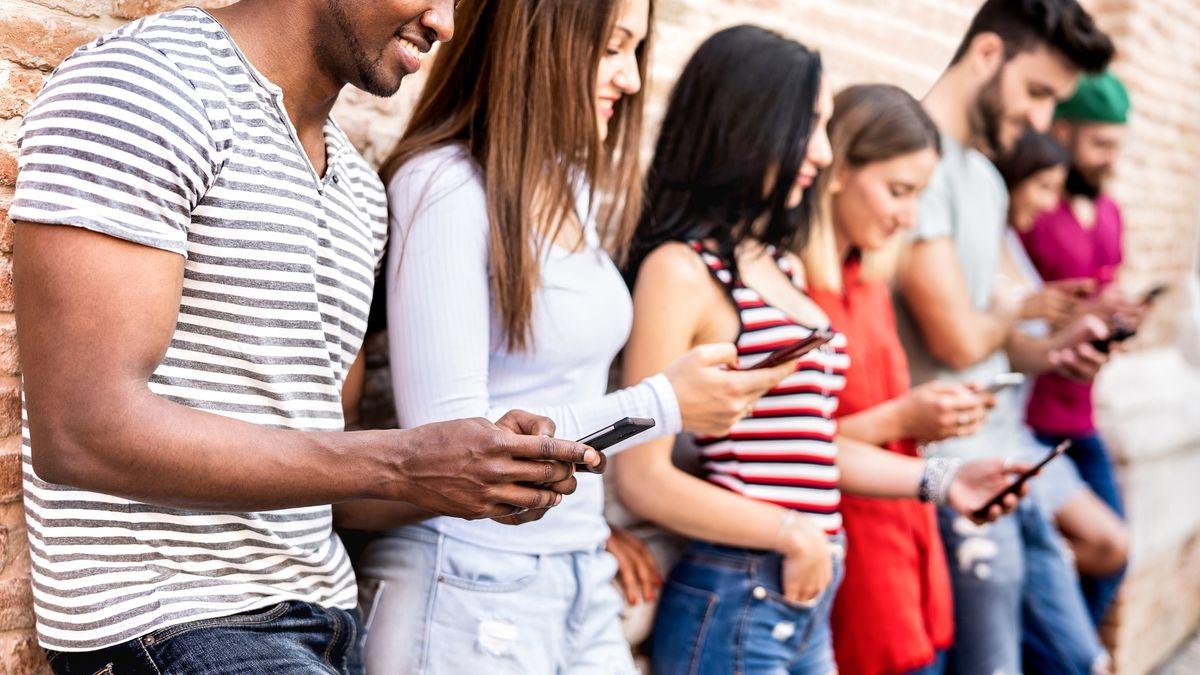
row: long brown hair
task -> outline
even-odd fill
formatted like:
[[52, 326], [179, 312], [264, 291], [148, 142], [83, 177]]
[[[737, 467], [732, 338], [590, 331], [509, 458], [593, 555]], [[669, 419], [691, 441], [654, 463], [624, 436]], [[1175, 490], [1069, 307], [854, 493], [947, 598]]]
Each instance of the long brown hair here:
[[[605, 142], [600, 141], [595, 110], [596, 78], [600, 60], [624, 0], [463, 0], [456, 13], [461, 37], [441, 46], [406, 131], [384, 164], [383, 175], [388, 182], [402, 165], [420, 153], [448, 143], [462, 143], [482, 170], [490, 228], [489, 273], [509, 351], [526, 351], [531, 345], [530, 326], [543, 251], [577, 212], [577, 189], [588, 188], [589, 203], [600, 203], [598, 223], [609, 244], [621, 255], [633, 231], [642, 199], [638, 161], [644, 89], [617, 102]], [[638, 49], [639, 71], [645, 83], [649, 36]]]
[[[940, 154], [941, 146], [937, 127], [918, 101], [900, 87], [883, 84], [852, 85], [834, 97], [834, 109], [827, 126], [832, 152], [832, 163], [817, 180], [821, 207], [809, 241], [802, 254], [810, 287], [835, 291], [842, 291], [842, 261], [838, 257], [832, 201], [829, 184], [844, 167], [856, 168], [931, 148]], [[880, 280], [890, 280], [903, 247], [904, 237], [896, 236], [880, 251], [862, 252], [864, 277]]]

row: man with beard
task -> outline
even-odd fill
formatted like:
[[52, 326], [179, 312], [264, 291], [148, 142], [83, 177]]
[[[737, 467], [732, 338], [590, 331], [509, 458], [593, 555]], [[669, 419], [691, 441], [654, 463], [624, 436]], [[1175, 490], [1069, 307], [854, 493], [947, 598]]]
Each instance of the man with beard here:
[[[1102, 189], [1119, 155], [1128, 118], [1129, 96], [1122, 82], [1108, 72], [1083, 77], [1073, 97], [1056, 107], [1053, 134], [1070, 153], [1071, 162], [1062, 200], [1056, 209], [1043, 215], [1020, 237], [1034, 264], [1046, 282], [1067, 279], [1092, 279], [1097, 283], [1098, 297], [1084, 306], [1108, 320], [1134, 329], [1143, 309], [1125, 298], [1113, 282], [1121, 259], [1121, 215], [1118, 206]], [[1053, 372], [1037, 377], [1029, 403], [1027, 421], [1043, 443], [1054, 444], [1071, 438], [1069, 454], [1087, 485], [1118, 514], [1124, 512], [1110, 459], [1097, 432], [1093, 417], [1091, 382], [1071, 380]], [[1122, 573], [1083, 577], [1082, 581], [1093, 622], [1098, 625], [1119, 586]]]
[[[933, 86], [923, 103], [941, 131], [943, 156], [921, 200], [911, 251], [897, 275], [897, 320], [910, 362], [914, 384], [936, 379], [982, 384], [1012, 368], [1032, 372], [1054, 370], [1083, 380], [1093, 376], [1105, 357], [1086, 343], [1106, 330], [1094, 317], [1086, 317], [1048, 338], [1034, 338], [1015, 331], [1021, 300], [995, 283], [1009, 199], [1002, 178], [987, 157], [1009, 150], [1029, 127], [1047, 129], [1057, 101], [1069, 97], [1082, 71], [1099, 72], [1110, 60], [1114, 47], [1075, 0], [987, 0], [975, 16], [949, 67]], [[1037, 499], [1026, 499], [1014, 514], [982, 528], [948, 510], [939, 510], [939, 523], [950, 567], [955, 603], [956, 642], [947, 659], [952, 671], [962, 673], [1022, 673], [1022, 630], [1036, 637], [1037, 663], [1052, 672], [1086, 673], [1103, 666], [1106, 656], [1090, 623], [1072, 571]], [[995, 407], [978, 433], [929, 445], [925, 453], [948, 481], [961, 461], [985, 457], [1036, 454], [1036, 443], [1024, 428], [1014, 390], [997, 392]], [[977, 420], [959, 419], [960, 427], [969, 429]]]
[[16, 223], [14, 277], [25, 408], [23, 470], [38, 636], [58, 673], [361, 673], [354, 573], [332, 526], [333, 507], [348, 526], [396, 526], [418, 509], [460, 517], [535, 518], [574, 489], [574, 462], [602, 465], [596, 451], [554, 439], [551, 421], [515, 411], [497, 421], [468, 420], [393, 431], [343, 432], [342, 386], [360, 349], [375, 275], [388, 229], [383, 183], [328, 115], [346, 83], [381, 96], [392, 95], [434, 43], [452, 38], [452, 0], [245, 0], [211, 14], [195, 8], [143, 18], [80, 48], [50, 76], [23, 124], [16, 191], [10, 214]]

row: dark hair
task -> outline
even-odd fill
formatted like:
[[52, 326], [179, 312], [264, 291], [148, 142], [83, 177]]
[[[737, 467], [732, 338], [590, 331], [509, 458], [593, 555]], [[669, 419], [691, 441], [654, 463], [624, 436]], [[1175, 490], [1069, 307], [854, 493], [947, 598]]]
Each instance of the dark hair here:
[[994, 162], [1010, 191], [1035, 174], [1050, 167], [1068, 165], [1070, 160], [1069, 153], [1047, 134], [1029, 131], [1020, 138], [1011, 151], [997, 158]]
[[956, 63], [964, 56], [974, 38], [983, 33], [995, 33], [1004, 41], [1006, 58], [1010, 59], [1017, 54], [1043, 45], [1059, 51], [1080, 69], [1092, 73], [1102, 72], [1113, 56], [1114, 47], [1108, 36], [1096, 27], [1092, 18], [1075, 0], [987, 0], [974, 17], [952, 61]]
[[[629, 241], [639, 216], [641, 179], [639, 148], [645, 87], [617, 102], [606, 140], [600, 141], [594, 103], [597, 68], [622, 6], [620, 0], [464, 0], [455, 12], [461, 37], [441, 45], [407, 128], [383, 166], [382, 176], [389, 181], [399, 168], [419, 154], [448, 143], [462, 143], [482, 170], [489, 222], [489, 272], [491, 287], [509, 352], [525, 351], [530, 345], [530, 329], [542, 255], [567, 220], [577, 217], [577, 189], [582, 182], [599, 201], [598, 222], [602, 234], [619, 249]], [[651, 38], [648, 34], [637, 50], [639, 75], [644, 83]], [[651, 26], [654, 1], [649, 2]]]
[[[819, 55], [797, 42], [762, 28], [746, 25], [724, 29], [707, 39], [690, 59], [672, 91], [645, 186], [646, 205], [634, 236], [626, 269], [631, 285], [643, 258], [664, 242], [712, 239], [717, 243], [717, 253], [734, 265], [734, 247], [741, 240], [751, 235], [766, 244], [798, 251], [807, 233], [812, 205], [807, 193], [800, 207], [789, 209], [786, 203], [807, 154], [807, 144], [817, 119], [815, 112], [822, 70]], [[773, 175], [773, 185], [765, 195], [764, 187]]]

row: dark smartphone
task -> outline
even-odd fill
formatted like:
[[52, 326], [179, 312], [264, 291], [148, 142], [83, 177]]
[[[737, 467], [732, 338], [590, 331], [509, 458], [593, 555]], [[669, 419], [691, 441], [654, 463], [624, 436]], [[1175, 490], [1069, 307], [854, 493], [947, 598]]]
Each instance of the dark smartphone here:
[[1136, 329], [1130, 327], [1116, 319], [1110, 327], [1110, 334], [1105, 338], [1091, 341], [1091, 344], [1094, 348], [1103, 353], [1109, 353], [1113, 344], [1119, 343], [1129, 339], [1136, 334]]
[[829, 331], [814, 331], [813, 333], [786, 346], [773, 351], [761, 360], [751, 365], [737, 370], [749, 370], [771, 368], [783, 364], [790, 360], [795, 359], [832, 340], [835, 334]]
[[[588, 446], [600, 452], [618, 443], [656, 426], [655, 420], [648, 418], [638, 418], [626, 417], [608, 426], [578, 440], [577, 442]], [[590, 473], [592, 468], [587, 465], [580, 463], [575, 465], [577, 471]]]
[[1072, 445], [1069, 439], [1061, 442], [1054, 448], [1033, 467], [1028, 471], [1022, 474], [1010, 485], [999, 492], [986, 503], [972, 514], [976, 519], [984, 519], [992, 507], [1001, 504], [1008, 495], [1017, 493], [1025, 483], [1053, 459], [1062, 455]]
[[1149, 305], [1159, 296], [1165, 293], [1170, 288], [1169, 284], [1161, 284], [1154, 287], [1147, 292], [1141, 301], [1141, 305]]

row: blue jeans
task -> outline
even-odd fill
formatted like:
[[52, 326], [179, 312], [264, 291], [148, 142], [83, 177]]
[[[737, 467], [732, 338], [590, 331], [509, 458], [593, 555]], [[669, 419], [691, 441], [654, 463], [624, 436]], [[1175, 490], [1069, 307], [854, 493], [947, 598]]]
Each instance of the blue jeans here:
[[947, 507], [939, 508], [939, 523], [949, 562], [955, 604], [956, 640], [947, 657], [951, 672], [963, 675], [982, 673], [1010, 675], [1022, 672], [1022, 636], [1031, 662], [1038, 672], [1086, 675], [1105, 653], [1086, 611], [1073, 568], [1066, 562], [1061, 541], [1034, 501], [1025, 499], [1015, 513], [987, 526], [977, 526]]
[[834, 545], [834, 578], [812, 607], [805, 607], [784, 599], [780, 578], [782, 557], [775, 553], [728, 547], [694, 541], [670, 575], [662, 593], [653, 638], [653, 672], [659, 675], [727, 675], [738, 673], [761, 675], [826, 675], [836, 672], [829, 622], [833, 600], [844, 573], [844, 536], [831, 538]]
[[[1072, 445], [1067, 452], [1082, 478], [1100, 498], [1119, 516], [1124, 518], [1123, 501], [1116, 481], [1115, 472], [1107, 451], [1098, 435], [1094, 433], [1087, 436], [1072, 438]], [[1111, 575], [1101, 577], [1091, 576], [1081, 576], [1081, 584], [1093, 623], [1098, 627], [1118, 591], [1125, 573], [1123, 569]], [[1055, 444], [1069, 437], [1038, 433], [1038, 439], [1044, 443]]]
[[636, 674], [630, 648], [620, 626], [621, 595], [612, 583], [618, 564], [613, 556], [602, 549], [555, 554], [528, 554], [486, 548], [439, 533], [423, 524], [388, 532], [368, 545], [359, 563], [360, 602], [367, 634], [363, 656], [370, 674], [451, 675]]
[[285, 673], [301, 675], [362, 675], [360, 634], [357, 613], [300, 602], [285, 602], [267, 608], [230, 616], [201, 620], [167, 627], [122, 644], [91, 652], [47, 652], [52, 670], [59, 675], [165, 674], [176, 675], [260, 675], [268, 673]]

